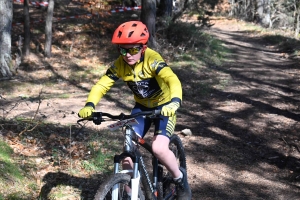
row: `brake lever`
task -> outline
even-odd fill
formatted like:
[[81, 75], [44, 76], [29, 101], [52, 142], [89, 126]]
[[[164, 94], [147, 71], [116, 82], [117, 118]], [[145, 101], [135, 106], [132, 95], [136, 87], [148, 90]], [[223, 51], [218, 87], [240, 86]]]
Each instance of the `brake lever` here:
[[148, 118], [153, 119], [161, 119], [159, 116], [161, 112], [161, 110], [156, 110], [152, 111], [152, 114], [148, 116]]
[[92, 116], [93, 120], [93, 123], [97, 125], [100, 125], [103, 120], [102, 117], [102, 113], [100, 112], [94, 112]]

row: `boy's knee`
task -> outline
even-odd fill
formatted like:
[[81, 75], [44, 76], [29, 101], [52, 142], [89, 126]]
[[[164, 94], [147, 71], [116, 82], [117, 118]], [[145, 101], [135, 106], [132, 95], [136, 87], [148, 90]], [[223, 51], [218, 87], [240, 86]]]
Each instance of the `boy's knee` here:
[[162, 145], [153, 145], [152, 148], [153, 153], [156, 155], [161, 155], [165, 153], [165, 152], [169, 150], [168, 146]]

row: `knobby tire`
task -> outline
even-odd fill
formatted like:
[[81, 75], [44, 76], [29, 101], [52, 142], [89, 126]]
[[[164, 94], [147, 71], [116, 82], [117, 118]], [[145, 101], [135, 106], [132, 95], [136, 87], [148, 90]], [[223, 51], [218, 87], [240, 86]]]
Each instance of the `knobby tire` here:
[[[111, 200], [112, 198], [112, 189], [115, 184], [120, 184], [119, 190], [119, 195], [118, 199], [121, 200], [123, 195], [126, 193], [125, 188], [124, 190], [125, 185], [128, 185], [130, 188], [130, 184], [131, 176], [127, 174], [122, 173], [118, 173], [112, 175], [105, 181], [101, 185], [96, 194], [94, 200]], [[141, 200], [145, 200], [145, 197], [140, 187], [139, 190], [139, 195], [138, 199]]]
[[[169, 148], [174, 154], [176, 158], [178, 165], [178, 167], [182, 167], [182, 168], [186, 169], [186, 157], [183, 145], [181, 140], [178, 135], [173, 134], [170, 138]], [[175, 195], [171, 195], [171, 197], [167, 198], [168, 194], [173, 194], [175, 190], [175, 184], [174, 184], [172, 175], [168, 172], [163, 174], [163, 182], [158, 182], [158, 189], [159, 194], [163, 194], [164, 195], [159, 195], [158, 200], [168, 199], [169, 200], [175, 199]]]
[[178, 135], [173, 134], [170, 138], [169, 148], [174, 154], [177, 159], [179, 166], [185, 169], [187, 169], [186, 161], [186, 157], [183, 145], [181, 140]]

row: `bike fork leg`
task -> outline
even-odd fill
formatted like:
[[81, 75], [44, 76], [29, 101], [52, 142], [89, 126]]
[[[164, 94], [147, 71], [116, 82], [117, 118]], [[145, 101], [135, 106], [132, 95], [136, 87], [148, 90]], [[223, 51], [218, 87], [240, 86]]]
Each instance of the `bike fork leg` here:
[[[115, 184], [117, 185], [114, 185], [112, 192], [112, 200], [118, 200], [119, 190], [119, 184]], [[114, 174], [118, 173], [119, 167], [119, 163], [115, 163], [114, 166]]]
[[117, 185], [114, 185], [112, 193], [112, 200], [118, 200], [119, 190], [119, 184], [115, 184]]
[[137, 200], [138, 195], [138, 191], [139, 185], [140, 177], [136, 178], [132, 178], [131, 181], [131, 186], [132, 188], [131, 193], [132, 191], [131, 196], [131, 200]]
[[138, 196], [138, 192], [140, 185], [139, 186], [140, 182], [140, 175], [138, 169], [138, 162], [134, 162], [133, 172], [133, 176], [131, 180], [131, 190], [132, 188], [131, 193], [132, 193], [131, 196], [131, 200], [137, 200]]

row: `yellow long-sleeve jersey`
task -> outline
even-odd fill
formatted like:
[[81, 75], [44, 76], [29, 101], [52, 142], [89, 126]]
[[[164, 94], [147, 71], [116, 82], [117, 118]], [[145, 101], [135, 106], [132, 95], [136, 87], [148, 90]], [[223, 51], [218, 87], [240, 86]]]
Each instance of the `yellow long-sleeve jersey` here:
[[182, 97], [182, 89], [180, 81], [177, 76], [165, 62], [162, 58], [159, 53], [149, 48], [147, 48], [139, 62], [138, 62], [133, 66], [128, 65], [123, 59], [121, 55], [100, 79], [92, 88], [87, 99], [87, 104], [91, 102], [95, 106], [113, 85], [120, 78], [126, 83], [133, 93], [135, 101], [149, 108], [152, 108], [163, 104], [170, 101], [178, 101], [181, 105]]

